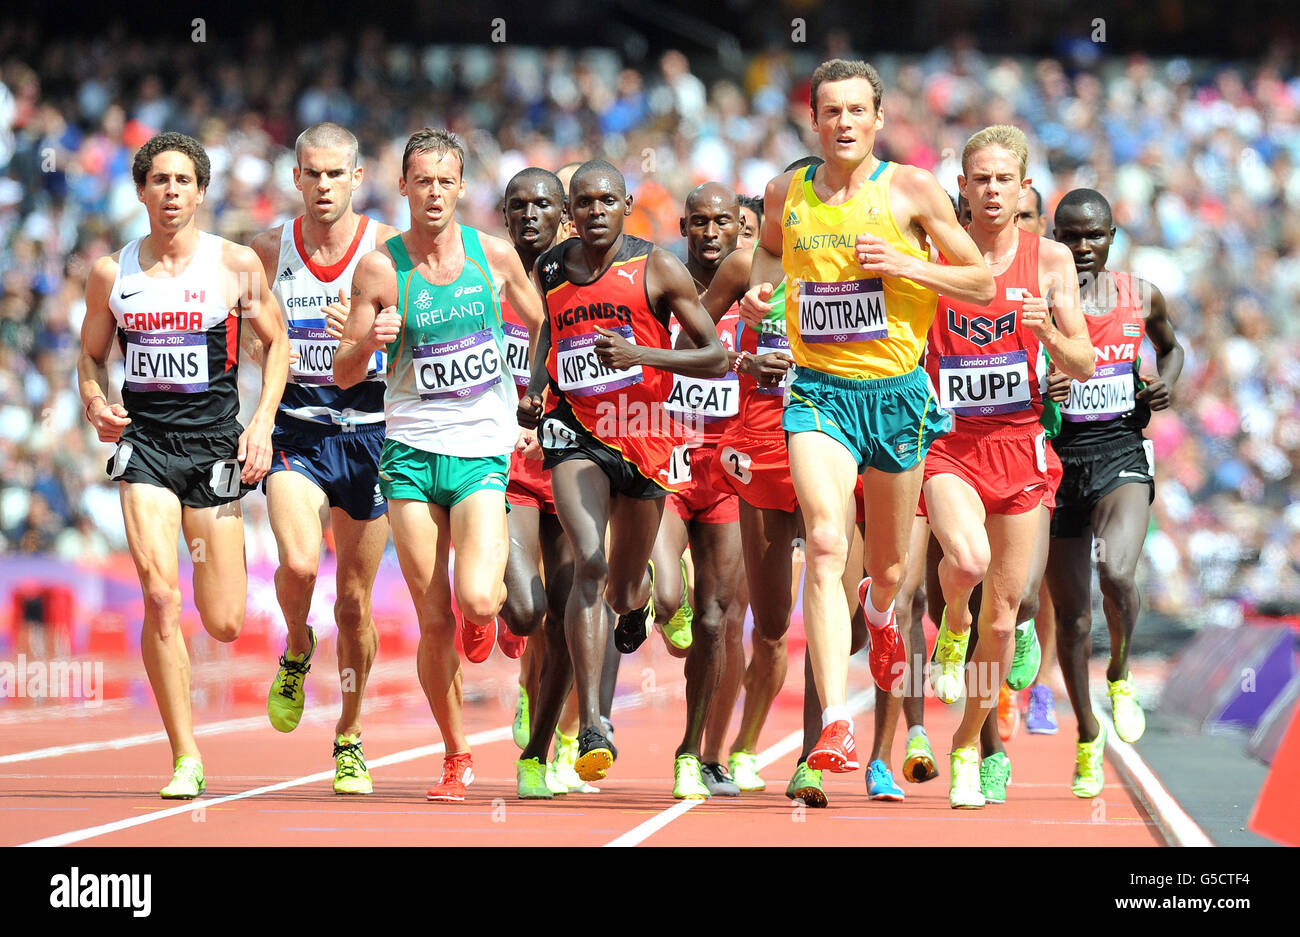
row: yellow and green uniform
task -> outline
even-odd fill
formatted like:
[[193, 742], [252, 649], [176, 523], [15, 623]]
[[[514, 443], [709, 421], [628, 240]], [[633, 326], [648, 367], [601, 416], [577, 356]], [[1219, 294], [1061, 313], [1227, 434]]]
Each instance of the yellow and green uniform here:
[[940, 408], [929, 381], [919, 363], [936, 309], [936, 293], [907, 279], [871, 275], [862, 270], [856, 255], [856, 238], [863, 233], [877, 235], [903, 254], [926, 261], [928, 255], [905, 238], [889, 206], [889, 187], [897, 164], [882, 161], [859, 191], [843, 205], [827, 205], [818, 198], [812, 184], [815, 166], [794, 173], [783, 207], [783, 269], [790, 284], [786, 306], [788, 340], [797, 370], [781, 425], [789, 433], [820, 431], [840, 441], [854, 456], [860, 472], [869, 467], [897, 474], [921, 462], [932, 441], [951, 429], [951, 416]]

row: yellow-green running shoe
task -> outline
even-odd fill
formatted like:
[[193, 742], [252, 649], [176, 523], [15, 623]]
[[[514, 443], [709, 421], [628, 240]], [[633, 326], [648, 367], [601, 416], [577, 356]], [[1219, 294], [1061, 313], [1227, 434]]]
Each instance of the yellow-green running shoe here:
[[1097, 738], [1091, 742], [1077, 742], [1076, 747], [1076, 763], [1072, 786], [1072, 791], [1075, 796], [1088, 799], [1098, 796], [1104, 788], [1104, 779], [1103, 758], [1106, 734], [1105, 727], [1098, 723], [1099, 730]]
[[333, 787], [336, 794], [351, 795], [361, 795], [373, 793], [373, 785], [366, 764], [359, 735], [338, 735], [334, 742], [333, 753], [336, 763], [336, 770]]
[[1006, 789], [1011, 779], [1011, 764], [1007, 755], [1003, 752], [997, 752], [982, 760], [979, 771], [981, 787], [986, 803], [1001, 804], [1006, 802]]
[[303, 656], [290, 656], [286, 650], [279, 660], [279, 668], [268, 696], [267, 709], [269, 720], [276, 730], [287, 733], [296, 728], [302, 717], [305, 703], [304, 682], [317, 646], [317, 639], [312, 628], [307, 626], [311, 644], [309, 651]]
[[949, 632], [946, 625], [946, 606], [941, 616], [941, 621], [929, 671], [930, 684], [936, 695], [942, 702], [950, 704], [956, 702], [962, 694], [964, 687], [964, 670], [967, 647], [969, 642], [970, 630], [961, 635], [954, 635]]
[[693, 639], [692, 631], [693, 617], [693, 610], [689, 598], [689, 585], [687, 579], [687, 567], [684, 557], [681, 561], [683, 583], [683, 591], [681, 604], [667, 623], [663, 626], [664, 635], [673, 646], [680, 650], [685, 650], [691, 647]]
[[728, 769], [733, 778], [742, 791], [761, 791], [766, 789], [766, 781], [759, 775], [757, 767], [757, 757], [754, 753], [734, 752], [728, 758]]
[[784, 793], [789, 799], [801, 802], [807, 807], [816, 808], [823, 808], [827, 806], [828, 801], [822, 786], [822, 771], [809, 768], [805, 762], [800, 762]]
[[1015, 627], [1015, 645], [1012, 663], [1005, 680], [1006, 684], [1014, 691], [1019, 691], [1029, 686], [1037, 675], [1041, 662], [1041, 647], [1037, 637], [1033, 618]]
[[600, 789], [587, 783], [577, 774], [575, 766], [578, 753], [578, 738], [566, 736], [557, 728], [555, 735], [554, 755], [548, 766], [548, 778], [554, 777], [553, 792], [556, 784], [563, 788], [555, 793], [598, 793]]
[[522, 750], [526, 748], [530, 739], [530, 725], [529, 698], [525, 687], [520, 684], [512, 728], [514, 743]]
[[541, 760], [535, 757], [529, 759], [516, 761], [517, 777], [517, 796], [521, 799], [552, 799], [554, 795], [548, 784], [548, 774], [547, 767], [542, 765]]
[[1108, 683], [1107, 693], [1112, 703], [1112, 716], [1117, 734], [1123, 741], [1131, 743], [1138, 741], [1145, 732], [1145, 718], [1143, 710], [1137, 700], [1130, 673], [1120, 680]]
[[985, 807], [986, 799], [981, 786], [980, 760], [977, 747], [968, 747], [954, 750], [950, 756], [950, 806], [955, 809], [978, 809]]
[[927, 736], [919, 734], [908, 739], [903, 766], [903, 775], [910, 783], [923, 783], [937, 778], [939, 774], [932, 749]]
[[707, 799], [711, 796], [702, 776], [702, 768], [699, 758], [691, 754], [687, 753], [677, 756], [675, 761], [674, 770], [675, 781], [673, 789], [673, 796], [677, 799]]
[[179, 756], [176, 760], [172, 779], [160, 792], [160, 796], [165, 799], [193, 799], [203, 793], [206, 787], [204, 771], [200, 759], [194, 756]]

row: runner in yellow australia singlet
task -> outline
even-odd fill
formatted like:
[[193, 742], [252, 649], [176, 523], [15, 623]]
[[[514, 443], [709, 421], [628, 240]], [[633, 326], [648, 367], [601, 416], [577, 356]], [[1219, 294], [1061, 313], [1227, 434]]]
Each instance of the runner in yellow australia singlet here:
[[[863, 560], [867, 576], [859, 590], [869, 627], [871, 668], [878, 687], [888, 690], [902, 682], [904, 655], [893, 614], [893, 601], [907, 563], [908, 536], [918, 500], [923, 459], [932, 439], [947, 431], [952, 419], [939, 406], [918, 363], [939, 291], [981, 304], [993, 299], [993, 279], [968, 235], [957, 223], [950, 200], [931, 174], [915, 167], [878, 161], [872, 154], [876, 133], [884, 127], [881, 78], [869, 64], [835, 59], [819, 66], [811, 81], [811, 121], [826, 160], [822, 166], [785, 173], [768, 183], [765, 212], [744, 305], [753, 316], [768, 313], [774, 285], [788, 276], [787, 331], [797, 371], [781, 423], [789, 435], [791, 473], [807, 531], [804, 612], [809, 651], [823, 708], [823, 734], [806, 762], [810, 770], [848, 771], [858, 768], [846, 692], [851, 621], [842, 586], [854, 513], [854, 476], [862, 475], [870, 537]], [[931, 241], [948, 263], [942, 266], [928, 260]]]

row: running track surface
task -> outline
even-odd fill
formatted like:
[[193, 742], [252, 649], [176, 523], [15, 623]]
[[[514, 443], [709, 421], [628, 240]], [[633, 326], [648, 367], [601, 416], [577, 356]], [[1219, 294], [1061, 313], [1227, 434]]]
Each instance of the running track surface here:
[[[948, 805], [947, 751], [959, 711], [928, 699], [925, 722], [942, 771], [938, 779], [918, 786], [900, 778], [905, 727], [897, 732], [892, 768], [908, 799], [903, 804], [871, 802], [865, 794], [865, 771], [824, 776], [831, 807], [807, 810], [783, 797], [799, 749], [801, 649], [792, 652], [789, 677], [758, 746], [768, 791], [702, 802], [675, 802], [671, 796], [673, 756], [685, 721], [682, 669], [653, 637], [636, 655], [624, 658], [613, 719], [620, 756], [598, 794], [572, 795], [542, 802], [517, 800], [511, 732], [517, 664], [496, 653], [485, 665], [465, 665], [466, 728], [471, 737], [477, 778], [464, 804], [430, 804], [423, 795], [441, 772], [440, 738], [416, 679], [413, 656], [382, 650], [366, 696], [364, 742], [376, 792], [365, 798], [333, 795], [331, 746], [339, 699], [332, 642], [323, 640], [308, 682], [308, 714], [293, 734], [279, 734], [265, 720], [265, 695], [275, 671], [275, 657], [207, 648], [207, 660], [194, 666], [195, 715], [208, 783], [206, 795], [193, 803], [161, 801], [156, 792], [168, 780], [170, 756], [138, 658], [106, 662], [110, 688], [119, 688], [97, 708], [69, 702], [9, 701], [0, 711], [0, 845], [421, 845], [1060, 845], [1122, 846], [1163, 844], [1159, 830], [1106, 759], [1106, 788], [1098, 799], [1078, 800], [1069, 791], [1074, 756], [1073, 717], [1061, 708], [1057, 736], [1029, 736], [1022, 729], [1007, 746], [1014, 770], [1007, 803], [977, 811], [953, 811]], [[866, 768], [873, 715], [865, 710], [856, 717], [859, 758]], [[868, 691], [871, 682], [860, 657], [852, 662], [851, 689]], [[859, 692], [855, 701], [869, 706], [870, 692]]]

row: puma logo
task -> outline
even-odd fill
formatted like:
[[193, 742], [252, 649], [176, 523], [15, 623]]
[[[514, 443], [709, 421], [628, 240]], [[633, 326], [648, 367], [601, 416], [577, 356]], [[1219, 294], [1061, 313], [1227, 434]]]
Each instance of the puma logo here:
[[635, 281], [636, 269], [629, 270], [619, 269], [616, 275], [625, 277], [634, 284]]

